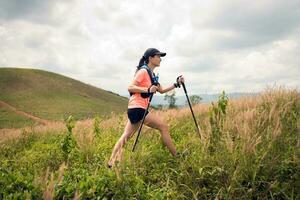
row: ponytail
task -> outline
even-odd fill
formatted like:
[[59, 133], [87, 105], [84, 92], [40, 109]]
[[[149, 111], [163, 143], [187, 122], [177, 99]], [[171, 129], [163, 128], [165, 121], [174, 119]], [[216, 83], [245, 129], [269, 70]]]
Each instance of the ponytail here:
[[143, 57], [141, 58], [137, 67], [137, 71], [138, 70], [145, 64], [148, 64], [149, 62], [149, 58], [144, 57], [146, 56], [141, 56]]
[[140, 60], [138, 65], [137, 67], [138, 71], [144, 64], [145, 62], [145, 57], [143, 56]]

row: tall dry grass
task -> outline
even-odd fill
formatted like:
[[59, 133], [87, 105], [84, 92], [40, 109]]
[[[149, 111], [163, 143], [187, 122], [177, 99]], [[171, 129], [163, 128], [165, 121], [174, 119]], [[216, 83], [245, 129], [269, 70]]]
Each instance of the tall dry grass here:
[[[67, 160], [63, 160], [61, 156], [57, 155], [60, 159], [58, 165], [47, 167], [48, 160], [44, 160], [46, 168], [41, 169], [40, 173], [45, 180], [41, 187], [43, 192], [42, 197], [46, 199], [65, 198], [82, 199], [86, 198], [143, 199], [151, 198], [156, 199], [298, 199], [299, 195], [299, 181], [300, 151], [300, 95], [299, 91], [282, 88], [269, 89], [258, 95], [233, 100], [229, 99], [225, 114], [215, 118], [218, 122], [212, 124], [211, 104], [200, 104], [193, 107], [203, 138], [200, 140], [195, 131], [195, 126], [189, 108], [164, 110], [150, 110], [154, 114], [161, 118], [169, 125], [171, 136], [178, 150], [184, 154], [174, 159], [164, 147], [160, 145], [160, 136], [158, 131], [144, 127], [136, 153], [131, 152], [133, 140], [130, 140], [122, 151], [119, 165], [112, 170], [107, 169], [106, 165], [113, 147], [123, 132], [127, 119], [126, 114], [118, 115], [113, 115], [108, 119], [100, 119], [100, 134], [95, 134], [94, 129], [94, 118], [76, 122], [73, 134], [77, 144], [76, 150], [70, 154]], [[47, 135], [56, 135], [62, 136], [66, 130], [64, 123], [57, 123], [52, 125], [28, 129], [28, 134], [42, 135], [46, 140], [39, 145], [47, 143]], [[218, 141], [214, 145], [214, 151], [210, 150], [213, 134], [216, 129], [219, 136]], [[21, 133], [14, 138], [20, 139], [26, 136]]]

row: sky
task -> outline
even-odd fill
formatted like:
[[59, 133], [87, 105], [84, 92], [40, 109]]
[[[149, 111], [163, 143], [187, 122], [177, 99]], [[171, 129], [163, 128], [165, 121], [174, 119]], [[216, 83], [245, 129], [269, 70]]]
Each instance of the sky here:
[[234, 92], [258, 92], [270, 87], [282, 87], [300, 89], [300, 0], [262, 0], [258, 1], [234, 0], [219, 1], [215, 0], [174, 0], [170, 1], [164, 0], [32, 0], [0, 0], [0, 67], [11, 67], [34, 68], [45, 70], [65, 75], [100, 88], [123, 95], [127, 94], [127, 87], [133, 78], [136, 67], [140, 59], [147, 48], [154, 47], [167, 54], [162, 60], [161, 65], [155, 71], [159, 74], [161, 86], [165, 87], [174, 83], [178, 75], [184, 75], [188, 92], [192, 94], [218, 93], [224, 90], [229, 93]]

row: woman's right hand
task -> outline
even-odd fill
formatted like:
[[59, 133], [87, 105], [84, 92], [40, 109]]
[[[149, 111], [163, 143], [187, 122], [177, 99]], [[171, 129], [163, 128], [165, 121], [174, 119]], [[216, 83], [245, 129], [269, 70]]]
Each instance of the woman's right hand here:
[[156, 93], [157, 89], [158, 91], [158, 86], [152, 85], [149, 90], [151, 94], [152, 93]]

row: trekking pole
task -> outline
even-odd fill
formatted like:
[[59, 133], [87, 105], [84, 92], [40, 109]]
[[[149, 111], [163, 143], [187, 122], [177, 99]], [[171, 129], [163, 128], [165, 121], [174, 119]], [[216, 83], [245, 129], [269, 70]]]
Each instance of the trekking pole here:
[[195, 117], [191, 104], [188, 96], [186, 88], [184, 82], [180, 83], [182, 84], [186, 97], [191, 111], [193, 117], [196, 127], [198, 133], [201, 140], [201, 137], [200, 130]]
[[138, 141], [139, 137], [140, 134], [145, 120], [146, 113], [148, 112], [152, 98], [154, 94], [155, 93], [151, 93], [150, 96], [149, 102], [147, 108], [144, 113], [141, 124], [140, 125], [138, 132], [138, 134], [135, 141], [134, 145], [132, 149], [132, 153], [134, 151]]

